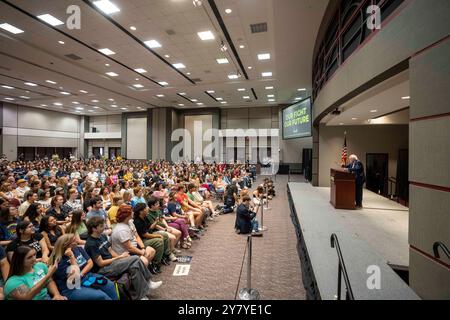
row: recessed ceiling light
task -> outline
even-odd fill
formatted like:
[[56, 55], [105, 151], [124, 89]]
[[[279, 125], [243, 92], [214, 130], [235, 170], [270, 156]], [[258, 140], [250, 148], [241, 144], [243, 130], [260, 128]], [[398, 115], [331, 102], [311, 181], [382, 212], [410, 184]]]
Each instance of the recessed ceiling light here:
[[117, 108], [117, 105], [111, 105], [112, 108]]
[[268, 96], [267, 94], [267, 97], [272, 98], [275, 96], [273, 94], [269, 94]]
[[2, 85], [3, 88], [10, 89], [14, 89], [14, 87], [9, 86], [5, 85]]
[[205, 31], [199, 32], [197, 33], [200, 39], [204, 41], [207, 40], [211, 40], [215, 39], [214, 35], [211, 31], [207, 30], [209, 31]]
[[12, 101], [16, 100], [13, 98], [8, 97], [4, 98], [6, 100]]
[[16, 34], [23, 33], [24, 31], [12, 25], [7, 23], [2, 23], [4, 24], [0, 24], [0, 28], [1, 28], [11, 33]]
[[135, 31], [138, 29], [134, 26], [130, 26], [130, 29], [134, 31]]
[[119, 12], [120, 10], [117, 6], [110, 1], [108, 0], [99, 0], [93, 2], [95, 6], [96, 6], [102, 11], [107, 14], [116, 13], [114, 12]]
[[250, 97], [248, 96], [243, 96], [243, 99], [250, 99]]
[[262, 77], [271, 77], [272, 76], [272, 72], [263, 72], [262, 75]]
[[78, 90], [82, 93], [83, 93], [87, 94], [88, 92], [84, 90]]
[[195, 99], [191, 99], [191, 102], [197, 102], [199, 100]]
[[163, 81], [162, 82], [158, 82], [159, 84], [163, 86], [167, 86], [169, 84], [167, 82]]
[[133, 84], [134, 87], [138, 88], [142, 88], [145, 87], [141, 84]]
[[170, 58], [170, 55], [167, 54], [166, 53], [165, 58]]
[[409, 100], [410, 98], [410, 96], [405, 96], [401, 98], [404, 100]]
[[217, 63], [220, 64], [225, 64], [229, 63], [229, 62], [227, 58], [220, 58], [216, 59]]
[[114, 77], [118, 76], [118, 74], [114, 72], [107, 72], [106, 74], [112, 77]]
[[226, 101], [222, 101], [219, 103], [223, 104], [227, 104], [227, 102]]
[[226, 10], [225, 8], [225, 13], [229, 14], [233, 11], [231, 9], [227, 8]]
[[53, 84], [57, 84], [57, 82], [50, 80], [46, 80], [47, 83]]
[[228, 78], [231, 79], [238, 79], [239, 78], [238, 75], [234, 74], [228, 75]]
[[173, 67], [177, 68], [178, 69], [182, 69], [187, 67], [182, 63], [176, 63], [172, 65], [174, 66]]
[[71, 103], [78, 105], [80, 103], [76, 101], [75, 101]]
[[94, 110], [90, 109], [92, 110], [87, 110], [90, 112], [94, 112]]
[[182, 107], [186, 105], [182, 104], [178, 104], [178, 106], [181, 106]]
[[107, 63], [104, 65], [108, 67], [111, 65]]
[[297, 97], [293, 100], [299, 101], [297, 100], [302, 100], [302, 98], [301, 97]]
[[61, 94], [66, 95], [70, 95], [70, 93], [66, 92], [62, 91], [64, 92], [60, 92]]
[[352, 120], [357, 120], [357, 118], [352, 118]]
[[112, 98], [107, 99], [110, 101], [114, 101], [114, 99]]
[[137, 107], [137, 109], [141, 110], [143, 108], [141, 107]]
[[63, 104], [58, 102], [54, 102], [56, 103], [53, 103], [53, 105], [60, 106], [64, 105]]
[[237, 90], [241, 92], [247, 90], [244, 88], [238, 88]]
[[208, 90], [207, 93], [208, 93], [212, 94], [216, 92], [213, 90]]
[[269, 60], [270, 58], [270, 53], [261, 53], [263, 54], [258, 54], [258, 59], [261, 60]]
[[25, 82], [24, 84], [30, 86], [39, 86], [37, 84], [29, 82]]
[[100, 100], [91, 100], [91, 102], [96, 103], [100, 102], [98, 101]]
[[25, 99], [30, 99], [30, 97], [26, 96], [20, 96], [20, 98]]
[[183, 96], [187, 94], [183, 92], [182, 92], [178, 94], [181, 95]]
[[42, 104], [39, 106], [43, 107], [47, 107], [47, 105], [46, 104]]
[[108, 48], [102, 48], [104, 49], [99, 49], [98, 51], [106, 55], [113, 55], [116, 53]]
[[308, 89], [304, 88], [301, 88], [296, 91], [305, 91]]
[[191, 73], [189, 72], [187, 72], [187, 75], [191, 75]]
[[160, 98], [163, 97], [165, 97], [165, 95], [163, 94], [157, 94], [156, 96]]
[[133, 69], [137, 72], [140, 73], [144, 73], [148, 72], [144, 69], [142, 68]]
[[148, 40], [150, 41], [145, 41], [144, 44], [148, 46], [150, 48], [157, 48], [161, 47], [161, 45], [158, 41], [154, 40]]
[[252, 68], [252, 66], [248, 66], [248, 69], [251, 70]]
[[95, 109], [99, 109], [99, 107], [97, 106], [92, 107]]
[[139, 81], [139, 78], [135, 78], [136, 81]]
[[64, 45], [66, 43], [63, 41], [58, 41], [58, 43]]
[[121, 110], [127, 110], [127, 108], [123, 107], [122, 106]]
[[84, 108], [82, 107], [77, 107], [74, 109], [79, 110], [84, 110]]
[[198, 105], [205, 105], [202, 103], [195, 103]]
[[339, 125], [344, 125], [344, 123], [339, 123]]
[[42, 15], [36, 16], [40, 19], [49, 24], [53, 26], [56, 26], [64, 24], [65, 23], [55, 17], [49, 14], [46, 14]]
[[264, 88], [267, 90], [271, 90], [275, 87], [271, 86], [268, 86]]
[[275, 102], [275, 99], [268, 99], [269, 102]]
[[243, 45], [238, 46], [242, 49], [246, 47]]
[[215, 99], [218, 101], [222, 101], [223, 99], [224, 98], [219, 98], [221, 97]]
[[375, 113], [379, 111], [377, 110], [373, 109], [375, 110], [370, 110], [371, 113]]

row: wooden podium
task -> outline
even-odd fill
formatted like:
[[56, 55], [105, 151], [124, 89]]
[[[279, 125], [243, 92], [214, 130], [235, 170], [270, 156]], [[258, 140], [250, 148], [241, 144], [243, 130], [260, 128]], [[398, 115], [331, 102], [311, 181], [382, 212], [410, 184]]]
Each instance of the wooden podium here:
[[331, 192], [330, 201], [333, 206], [337, 209], [351, 209], [355, 210], [355, 177], [353, 173], [346, 172], [342, 169], [330, 169], [330, 178]]

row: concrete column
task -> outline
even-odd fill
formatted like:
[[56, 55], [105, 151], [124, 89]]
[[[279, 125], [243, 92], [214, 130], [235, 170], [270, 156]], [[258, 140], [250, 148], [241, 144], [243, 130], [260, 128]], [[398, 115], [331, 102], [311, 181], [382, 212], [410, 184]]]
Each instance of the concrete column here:
[[441, 259], [435, 258], [433, 251], [433, 245], [436, 241], [440, 241], [450, 248], [450, 128], [450, 66], [449, 62], [450, 52], [450, 40], [445, 39], [413, 56], [410, 61], [410, 156], [409, 178], [410, 182], [410, 211], [409, 232], [410, 254], [410, 286], [422, 299], [450, 299], [450, 260], [440, 251]]

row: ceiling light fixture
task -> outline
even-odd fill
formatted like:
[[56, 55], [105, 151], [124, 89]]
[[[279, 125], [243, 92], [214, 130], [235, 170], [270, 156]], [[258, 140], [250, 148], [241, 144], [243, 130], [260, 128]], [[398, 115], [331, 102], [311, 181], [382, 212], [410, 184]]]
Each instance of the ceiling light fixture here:
[[96, 103], [100, 102], [98, 101], [100, 100], [91, 100], [91, 102]]
[[6, 89], [13, 89], [15, 88], [10, 86], [4, 85], [0, 86]]
[[272, 72], [263, 72], [262, 75], [262, 77], [271, 77], [272, 76]]
[[88, 92], [84, 90], [79, 90], [79, 92], [87, 94]]
[[165, 58], [170, 58], [170, 55], [167, 54], [166, 53]]
[[114, 77], [118, 76], [118, 74], [114, 72], [107, 72], [106, 74], [112, 77]]
[[107, 14], [116, 13], [114, 12], [119, 12], [120, 10], [117, 6], [110, 1], [108, 0], [99, 0], [93, 2], [95, 6], [96, 6], [102, 11]]
[[30, 99], [30, 97], [26, 96], [20, 96], [20, 98], [25, 99]]
[[134, 87], [138, 88], [142, 88], [145, 87], [141, 84], [133, 84]]
[[113, 55], [116, 53], [108, 48], [102, 48], [104, 49], [99, 49], [98, 51], [106, 55]]
[[163, 81], [159, 82], [158, 83], [163, 86], [167, 86], [169, 84], [167, 82]]
[[209, 40], [214, 40], [215, 38], [214, 34], [211, 31], [207, 30], [209, 31], [205, 31], [199, 32], [197, 33], [200, 39], [204, 41]]
[[7, 23], [2, 23], [4, 24], [0, 24], [0, 28], [1, 28], [11, 33], [16, 34], [23, 33], [24, 31], [12, 25]]
[[370, 110], [370, 113], [375, 113], [379, 111], [377, 110], [373, 109], [375, 110]]
[[37, 84], [30, 82], [26, 82], [23, 84], [30, 86], [39, 86]]
[[194, 7], [198, 7], [202, 6], [202, 1], [200, 0], [193, 0], [193, 2], [192, 2]]
[[247, 90], [244, 88], [238, 88], [237, 90], [241, 92]]
[[64, 105], [63, 104], [58, 102], [54, 102], [56, 103], [53, 103], [53, 105], [60, 106]]
[[220, 50], [220, 51], [225, 52], [229, 49], [227, 47], [226, 44], [222, 41], [221, 41]]
[[134, 26], [130, 26], [130, 29], [134, 31], [135, 31], [138, 29]]
[[56, 26], [64, 24], [65, 23], [55, 17], [49, 14], [38, 15], [37, 17], [47, 23], [53, 26]]
[[6, 100], [12, 101], [16, 100], [13, 98], [8, 97], [4, 98]]
[[239, 78], [238, 75], [234, 74], [228, 75], [228, 78], [231, 79], [238, 79]]
[[70, 95], [70, 93], [66, 92], [62, 91], [64, 92], [60, 92], [61, 94], [66, 95]]
[[178, 69], [182, 69], [187, 67], [182, 63], [176, 63], [172, 65], [174, 67]]
[[410, 98], [410, 96], [405, 96], [400, 99], [404, 100], [409, 100]]
[[47, 83], [53, 84], [57, 84], [57, 82], [49, 80], [46, 80]]
[[223, 104], [227, 104], [227, 102], [226, 101], [222, 101], [219, 103]]
[[144, 69], [142, 68], [133, 69], [137, 72], [140, 73], [144, 73], [148, 72]]
[[248, 96], [243, 96], [243, 99], [250, 99], [250, 97]]
[[217, 58], [216, 60], [218, 64], [228, 64], [229, 62], [227, 58]]
[[238, 46], [242, 49], [246, 47], [243, 45]]
[[301, 88], [296, 91], [307, 91], [307, 89], [305, 88]]
[[263, 54], [258, 54], [258, 59], [261, 60], [270, 60], [270, 53], [261, 53]]
[[148, 46], [150, 48], [158, 48], [163, 46], [156, 40], [148, 40], [150, 41], [145, 41], [144, 44]]
[[267, 90], [271, 90], [275, 87], [271, 86], [266, 86], [265, 89]]
[[225, 12], [226, 14], [230, 14], [232, 11], [232, 10], [228, 8], [224, 10], [226, 11]]
[[219, 98], [221, 97], [215, 99], [218, 101], [222, 101], [223, 99], [224, 98]]
[[160, 98], [165, 97], [165, 95], [163, 94], [157, 94], [156, 96]]
[[64, 45], [66, 43], [63, 41], [58, 41], [58, 43]]

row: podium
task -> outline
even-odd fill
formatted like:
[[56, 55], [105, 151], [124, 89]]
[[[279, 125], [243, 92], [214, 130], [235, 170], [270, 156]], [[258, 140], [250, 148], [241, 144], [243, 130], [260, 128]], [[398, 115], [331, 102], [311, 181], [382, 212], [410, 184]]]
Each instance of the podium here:
[[330, 178], [331, 192], [330, 201], [333, 206], [337, 209], [348, 209], [355, 210], [355, 177], [353, 173], [347, 172], [341, 169], [330, 169]]

